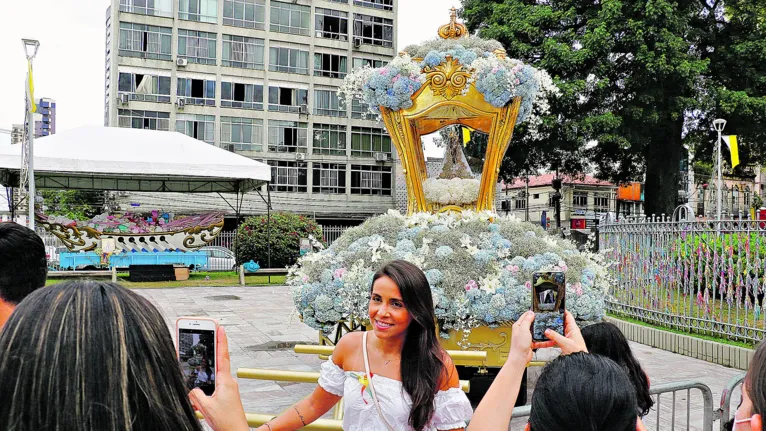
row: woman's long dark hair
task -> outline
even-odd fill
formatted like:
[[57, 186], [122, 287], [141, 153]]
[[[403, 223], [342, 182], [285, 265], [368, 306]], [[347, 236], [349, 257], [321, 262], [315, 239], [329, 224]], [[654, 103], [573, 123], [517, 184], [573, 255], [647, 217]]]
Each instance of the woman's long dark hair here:
[[607, 357], [585, 353], [575, 353], [570, 355], [563, 355], [550, 362], [544, 369], [539, 378], [532, 396], [531, 410], [529, 422], [531, 431], [636, 431], [637, 417], [635, 411], [636, 395], [631, 386], [625, 370]]
[[0, 405], [0, 429], [17, 431], [48, 430], [70, 431], [89, 430], [167, 430], [202, 431], [191, 406], [168, 328], [158, 310], [146, 299], [116, 284], [103, 282], [68, 282], [36, 290], [20, 303], [0, 334], [0, 385], [8, 396]]
[[758, 414], [766, 418], [766, 342], [761, 342], [756, 349], [744, 381], [744, 388], [747, 392], [752, 404], [752, 410], [751, 414]]
[[634, 356], [626, 338], [617, 326], [608, 322], [601, 322], [583, 328], [581, 332], [589, 352], [595, 354], [606, 356], [624, 368], [636, 391], [638, 410], [639, 417], [648, 414], [654, 403], [649, 392], [649, 382], [645, 373]]
[[400, 370], [403, 388], [412, 399], [412, 408], [409, 418], [409, 425], [416, 431], [421, 431], [430, 421], [434, 413], [434, 400], [442, 378], [446, 375], [445, 368], [442, 358], [443, 352], [436, 335], [436, 320], [430, 288], [424, 273], [416, 266], [406, 261], [396, 260], [387, 264], [374, 275], [373, 282], [384, 276], [389, 277], [399, 288], [405, 307], [413, 318], [407, 330], [401, 355]]

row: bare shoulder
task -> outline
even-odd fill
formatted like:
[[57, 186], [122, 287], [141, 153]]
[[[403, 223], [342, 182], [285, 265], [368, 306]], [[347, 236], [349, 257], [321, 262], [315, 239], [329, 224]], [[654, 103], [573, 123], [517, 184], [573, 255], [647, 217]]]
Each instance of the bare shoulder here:
[[452, 359], [448, 353], [444, 350], [442, 350], [442, 361], [444, 365], [444, 372], [440, 380], [439, 390], [447, 390], [451, 388], [455, 388], [459, 387], [459, 378], [457, 370], [455, 365]]
[[335, 364], [343, 368], [344, 362], [348, 359], [353, 358], [360, 348], [362, 341], [363, 332], [356, 331], [348, 333], [343, 336], [335, 347], [332, 357]]

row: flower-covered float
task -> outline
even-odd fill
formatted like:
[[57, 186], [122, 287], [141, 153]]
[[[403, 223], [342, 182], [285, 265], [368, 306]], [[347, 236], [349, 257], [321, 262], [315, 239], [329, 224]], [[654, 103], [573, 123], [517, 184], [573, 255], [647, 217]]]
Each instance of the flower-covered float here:
[[[557, 270], [566, 273], [566, 307], [582, 322], [598, 321], [603, 317], [605, 296], [609, 284], [606, 268], [599, 256], [581, 252], [571, 242], [548, 234], [541, 227], [509, 217], [500, 217], [493, 211], [499, 165], [509, 144], [514, 125], [525, 120], [534, 122], [547, 108], [547, 98], [558, 93], [547, 73], [506, 57], [499, 42], [464, 36], [466, 28], [455, 22], [454, 8], [452, 22], [440, 30], [441, 39], [410, 47], [385, 67], [357, 69], [348, 76], [341, 94], [347, 98], [359, 98], [369, 105], [372, 114], [381, 116], [397, 148], [407, 182], [408, 203], [406, 216], [394, 211], [370, 219], [358, 227], [348, 230], [326, 250], [322, 248], [301, 258], [288, 277], [298, 313], [306, 324], [319, 330], [321, 342], [334, 345], [345, 332], [367, 326], [367, 309], [373, 273], [389, 260], [406, 259], [424, 270], [430, 285], [443, 346], [448, 349], [487, 350], [487, 361], [458, 363], [464, 366], [498, 367], [504, 363], [510, 344], [512, 322], [531, 306], [531, 278], [534, 271]], [[420, 137], [455, 124], [490, 134], [481, 175], [476, 178], [466, 166], [459, 146], [451, 145], [439, 178], [428, 178]]]
[[118, 250], [128, 250], [137, 247], [131, 244], [147, 244], [149, 249], [174, 250], [189, 250], [203, 247], [217, 237], [223, 229], [224, 221], [224, 214], [219, 212], [185, 216], [158, 211], [153, 211], [143, 214], [134, 213], [116, 214], [101, 214], [89, 220], [75, 220], [60, 216], [47, 216], [38, 212], [36, 222], [61, 240], [70, 251], [92, 251], [100, 248], [102, 239], [111, 238], [115, 240]]

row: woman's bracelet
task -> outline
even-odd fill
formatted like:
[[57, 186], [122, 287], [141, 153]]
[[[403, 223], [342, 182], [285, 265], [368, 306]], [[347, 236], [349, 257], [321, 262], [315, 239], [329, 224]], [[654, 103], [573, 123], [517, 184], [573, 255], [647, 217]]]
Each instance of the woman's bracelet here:
[[264, 425], [268, 427], [269, 431], [273, 431], [271, 427], [268, 422], [264, 423]]

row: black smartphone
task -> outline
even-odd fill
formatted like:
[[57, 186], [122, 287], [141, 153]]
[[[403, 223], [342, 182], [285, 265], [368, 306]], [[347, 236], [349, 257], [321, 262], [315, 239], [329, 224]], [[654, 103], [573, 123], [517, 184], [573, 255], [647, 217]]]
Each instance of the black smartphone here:
[[560, 334], [564, 335], [564, 322], [566, 286], [564, 273], [559, 271], [547, 271], [533, 273], [532, 288], [532, 310], [535, 314], [535, 319], [532, 328], [533, 341], [547, 341], [548, 339], [544, 334], [546, 329], [550, 329]]
[[217, 322], [212, 319], [189, 317], [182, 317], [177, 320], [177, 351], [184, 379], [189, 390], [199, 388], [207, 395], [212, 395], [215, 389], [216, 351], [216, 340]]

